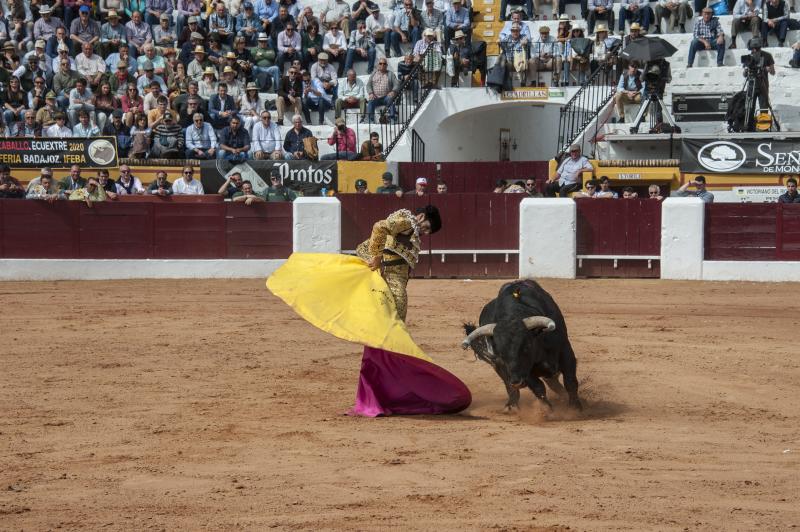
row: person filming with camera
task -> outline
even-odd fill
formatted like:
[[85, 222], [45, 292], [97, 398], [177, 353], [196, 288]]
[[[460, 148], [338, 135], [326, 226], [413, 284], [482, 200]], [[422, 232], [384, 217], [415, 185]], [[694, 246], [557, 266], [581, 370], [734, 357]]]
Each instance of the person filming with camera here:
[[749, 55], [745, 55], [741, 59], [744, 70], [744, 75], [748, 80], [752, 77], [755, 84], [755, 92], [754, 96], [757, 96], [759, 108], [765, 109], [770, 107], [769, 96], [769, 75], [775, 75], [775, 64], [773, 56], [768, 52], [762, 50], [762, 40], [758, 37], [753, 37], [748, 43]]

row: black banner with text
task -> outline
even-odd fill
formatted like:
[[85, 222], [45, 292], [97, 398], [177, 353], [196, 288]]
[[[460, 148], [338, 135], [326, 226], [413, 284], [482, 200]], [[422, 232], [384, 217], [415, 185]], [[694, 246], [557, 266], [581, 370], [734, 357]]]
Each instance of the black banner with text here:
[[283, 184], [288, 187], [306, 196], [320, 196], [323, 189], [327, 191], [336, 191], [338, 186], [337, 161], [261, 160], [250, 160], [237, 164], [222, 160], [216, 161], [205, 161], [201, 163], [201, 179], [206, 193], [216, 193], [220, 187], [231, 173], [240, 172], [243, 179], [251, 181], [255, 192], [260, 194], [270, 183], [270, 178], [273, 168], [277, 170]]
[[785, 139], [781, 140], [758, 138], [722, 140], [716, 139], [691, 139], [683, 138], [682, 143], [682, 153], [680, 167], [681, 172], [698, 174], [707, 173], [760, 174], [800, 174], [800, 140]]
[[0, 140], [0, 163], [4, 163], [14, 168], [40, 168], [44, 167], [59, 168], [67, 168], [76, 163], [84, 168], [109, 168], [118, 166], [117, 143], [115, 137], [94, 137], [92, 138], [66, 138], [62, 139], [44, 138], [9, 138]]

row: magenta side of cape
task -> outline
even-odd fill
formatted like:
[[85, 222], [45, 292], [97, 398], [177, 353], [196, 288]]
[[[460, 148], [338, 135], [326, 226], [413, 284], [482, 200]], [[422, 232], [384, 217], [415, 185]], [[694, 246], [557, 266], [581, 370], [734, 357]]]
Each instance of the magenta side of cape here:
[[426, 361], [376, 348], [366, 347], [364, 349], [355, 406], [347, 413], [371, 417], [382, 415], [436, 414], [453, 414], [465, 409], [471, 404], [471, 393], [463, 382], [445, 369]]

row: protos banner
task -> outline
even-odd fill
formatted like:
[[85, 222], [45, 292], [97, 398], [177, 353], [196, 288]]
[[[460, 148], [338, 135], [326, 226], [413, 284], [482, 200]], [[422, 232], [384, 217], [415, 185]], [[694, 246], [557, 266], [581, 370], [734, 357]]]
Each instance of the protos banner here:
[[251, 181], [255, 192], [260, 193], [270, 184], [270, 177], [273, 169], [276, 169], [284, 185], [307, 196], [320, 195], [322, 189], [337, 191], [338, 184], [337, 161], [303, 161], [293, 160], [289, 161], [253, 160], [236, 164], [226, 161], [218, 160], [201, 162], [201, 179], [206, 193], [216, 193], [220, 187], [231, 173], [237, 172], [241, 173], [243, 179]]
[[118, 166], [116, 137], [95, 137], [86, 139], [80, 138], [52, 139], [48, 138], [10, 138], [0, 140], [0, 163], [4, 163], [14, 168], [40, 168], [44, 167], [61, 168], [67, 168], [74, 164], [84, 167], [101, 167], [105, 168]]
[[682, 153], [680, 167], [681, 172], [698, 174], [707, 173], [763, 174], [800, 174], [800, 140], [746, 139], [721, 140], [717, 139], [684, 139], [682, 141]]

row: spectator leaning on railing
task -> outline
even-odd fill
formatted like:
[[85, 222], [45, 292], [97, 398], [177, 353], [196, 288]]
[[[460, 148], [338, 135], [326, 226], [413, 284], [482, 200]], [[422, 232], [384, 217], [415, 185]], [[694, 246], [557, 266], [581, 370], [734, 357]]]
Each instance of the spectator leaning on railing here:
[[576, 145], [569, 146], [569, 156], [564, 158], [554, 175], [548, 181], [545, 191], [547, 197], [555, 197], [557, 193], [561, 197], [568, 197], [569, 194], [581, 188], [581, 179], [583, 171], [591, 171], [594, 177], [594, 168], [590, 161], [585, 156], [581, 155], [581, 151], [580, 146]]

